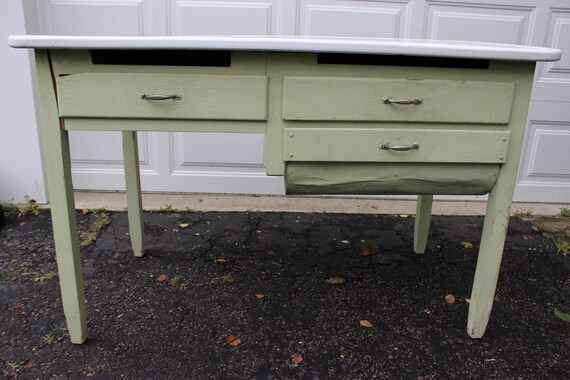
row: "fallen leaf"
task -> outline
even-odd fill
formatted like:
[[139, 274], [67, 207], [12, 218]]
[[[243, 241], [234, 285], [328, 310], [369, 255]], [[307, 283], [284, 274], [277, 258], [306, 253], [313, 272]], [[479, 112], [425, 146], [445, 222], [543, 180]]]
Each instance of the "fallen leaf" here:
[[379, 247], [364, 247], [362, 251], [361, 255], [365, 257], [376, 253], [379, 251]]
[[428, 315], [430, 315], [433, 313], [428, 309], [425, 309], [422, 311]]
[[28, 363], [22, 367], [25, 369], [31, 369], [33, 367], [33, 363]]
[[26, 225], [26, 222], [23, 221], [19, 223], [19, 226], [22, 227]]
[[570, 314], [564, 313], [557, 309], [554, 309], [554, 315], [564, 321], [569, 322], [570, 322]]
[[236, 347], [240, 345], [241, 344], [241, 340], [238, 338], [234, 336], [231, 335], [227, 337], [227, 344], [231, 346]]
[[469, 242], [463, 242], [459, 243], [464, 247], [462, 248], [469, 249], [473, 248], [473, 244]]
[[22, 306], [22, 304], [20, 303], [16, 303], [15, 305], [14, 303], [13, 309], [15, 310], [19, 310]]
[[213, 260], [217, 263], [226, 263], [227, 261], [227, 260], [223, 258], [221, 258]]
[[444, 297], [446, 303], [451, 304], [455, 303], [456, 299], [454, 295], [453, 294], [449, 294]]
[[167, 275], [163, 274], [162, 274], [155, 280], [160, 283], [161, 283], [165, 282], [168, 278]]
[[340, 285], [345, 283], [345, 279], [341, 277], [332, 277], [328, 279], [324, 282], [330, 285]]
[[296, 365], [300, 364], [303, 360], [303, 357], [300, 355], [295, 353], [293, 354], [292, 354], [290, 358], [291, 358], [292, 363]]
[[14, 264], [18, 262], [17, 261], [16, 259], [11, 259], [10, 264]]
[[470, 300], [471, 302], [470, 298], [465, 298], [465, 302], [468, 304], [470, 304]]
[[16, 281], [17, 279], [17, 277], [15, 276], [11, 276], [7, 279], [10, 281]]
[[363, 327], [365, 327], [370, 328], [374, 326], [367, 320], [360, 320], [360, 325]]
[[185, 228], [189, 226], [189, 223], [180, 223], [179, 226], [181, 228]]
[[83, 215], [85, 215], [90, 211], [86, 208], [84, 208], [81, 210]]
[[267, 297], [263, 294], [257, 294], [254, 296], [258, 299], [263, 299], [261, 298]]

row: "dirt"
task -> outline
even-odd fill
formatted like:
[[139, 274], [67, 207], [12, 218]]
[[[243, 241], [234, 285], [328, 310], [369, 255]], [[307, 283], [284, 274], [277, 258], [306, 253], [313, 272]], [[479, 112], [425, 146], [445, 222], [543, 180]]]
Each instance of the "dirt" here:
[[[484, 339], [472, 340], [466, 333], [467, 312], [483, 217], [434, 217], [426, 255], [413, 254], [413, 216], [273, 213], [145, 213], [147, 256], [136, 259], [130, 250], [126, 213], [112, 213], [110, 224], [93, 244], [82, 249], [88, 313], [88, 341], [82, 345], [72, 345], [66, 332], [60, 296], [49, 212], [43, 211], [38, 215], [12, 220], [0, 231], [0, 367], [5, 378], [33, 379], [37, 378], [238, 379], [421, 379], [486, 378], [563, 379], [570, 375], [570, 323], [554, 316], [554, 309], [570, 314], [570, 255], [556, 254], [556, 249], [530, 222], [515, 218], [511, 220], [494, 307]], [[97, 215], [77, 213], [81, 229], [87, 229], [96, 222]], [[463, 243], [473, 243], [473, 248], [464, 248]]]

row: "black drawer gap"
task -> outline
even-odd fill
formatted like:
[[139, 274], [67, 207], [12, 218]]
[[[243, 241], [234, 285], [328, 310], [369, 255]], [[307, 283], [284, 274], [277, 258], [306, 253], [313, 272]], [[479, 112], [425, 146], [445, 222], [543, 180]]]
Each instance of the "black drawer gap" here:
[[102, 65], [138, 65], [161, 66], [196, 66], [219, 67], [231, 67], [231, 52], [227, 51], [199, 50], [104, 50], [90, 50], [91, 63]]
[[400, 66], [423, 67], [450, 68], [489, 69], [489, 61], [482, 59], [468, 59], [440, 57], [425, 57], [415, 56], [393, 55], [354, 54], [330, 53], [319, 53], [317, 56], [317, 64], [324, 64], [360, 65], [383, 66]]

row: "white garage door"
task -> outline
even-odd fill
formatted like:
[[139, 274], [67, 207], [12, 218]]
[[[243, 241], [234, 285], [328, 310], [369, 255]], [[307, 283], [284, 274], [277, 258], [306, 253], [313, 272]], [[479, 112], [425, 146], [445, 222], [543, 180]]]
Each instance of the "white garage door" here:
[[[518, 185], [515, 196], [516, 200], [570, 202], [570, 2], [566, 0], [531, 0], [461, 1], [399, 0], [385, 1], [363, 0], [235, 0], [213, 1], [175, 0], [48, 0], [38, 2], [40, 30], [45, 34], [82, 35], [200, 35], [208, 34], [287, 35], [324, 35], [466, 40], [558, 47], [567, 52], [559, 62], [542, 64], [538, 67]], [[140, 138], [142, 185], [145, 191], [283, 194], [282, 178], [264, 176], [264, 136], [256, 134], [145, 133]], [[72, 135], [73, 178], [75, 187], [81, 189], [119, 190], [124, 188], [119, 134], [78, 132]]]

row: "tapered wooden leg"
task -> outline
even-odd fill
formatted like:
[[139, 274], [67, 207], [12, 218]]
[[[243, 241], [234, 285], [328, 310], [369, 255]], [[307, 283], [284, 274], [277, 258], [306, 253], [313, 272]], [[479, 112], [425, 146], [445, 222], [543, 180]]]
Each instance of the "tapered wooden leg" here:
[[81, 261], [77, 231], [71, 174], [68, 132], [60, 127], [60, 123], [53, 85], [53, 80], [50, 69], [48, 56], [46, 51], [36, 51], [36, 61], [41, 117], [41, 122], [44, 145], [47, 180], [51, 207], [51, 212], [59, 278], [65, 317], [71, 341], [78, 344], [83, 343], [86, 339], [86, 309]]
[[135, 256], [140, 257], [144, 256], [144, 221], [142, 205], [140, 178], [138, 151], [137, 135], [136, 131], [123, 131], [123, 147], [124, 163], [126, 186], [128, 214], [129, 228], [133, 252]]
[[417, 200], [416, 215], [414, 231], [414, 251], [418, 254], [423, 254], [426, 248], [430, 225], [433, 199], [433, 195], [419, 195]]
[[481, 338], [485, 332], [489, 319], [493, 303], [508, 226], [511, 206], [511, 193], [507, 191], [501, 192], [496, 185], [489, 196], [481, 241], [469, 308], [467, 331], [472, 338]]

